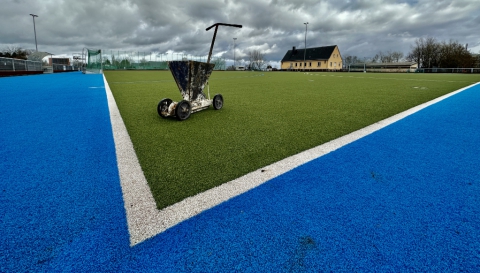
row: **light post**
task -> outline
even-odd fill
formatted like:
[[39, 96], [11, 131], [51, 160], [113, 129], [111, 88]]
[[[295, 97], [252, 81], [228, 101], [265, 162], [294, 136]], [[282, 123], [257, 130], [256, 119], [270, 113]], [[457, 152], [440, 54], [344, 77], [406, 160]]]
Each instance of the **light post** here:
[[234, 68], [236, 71], [236, 66], [235, 51], [235, 43], [237, 38], [233, 38], [234, 42]]
[[36, 52], [38, 52], [37, 42], [36, 35], [35, 23], [35, 19], [34, 18], [39, 16], [34, 14], [29, 14], [32, 16], [33, 20], [34, 28], [35, 42], [36, 48]]
[[303, 68], [305, 69], [303, 69], [305, 73], [306, 59], [306, 53], [307, 47], [306, 49], [306, 44], [307, 30], [308, 22], [307, 22], [305, 23], [304, 23], [306, 27], [305, 36], [305, 44], [304, 59], [304, 64]]

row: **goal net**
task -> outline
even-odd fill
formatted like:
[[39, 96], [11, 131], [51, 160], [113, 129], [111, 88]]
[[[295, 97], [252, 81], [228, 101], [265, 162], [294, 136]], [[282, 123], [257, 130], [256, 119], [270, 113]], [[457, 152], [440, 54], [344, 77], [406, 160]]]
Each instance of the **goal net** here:
[[101, 49], [88, 49], [88, 48], [84, 51], [86, 56], [85, 57], [86, 63], [83, 70], [83, 73], [94, 74], [98, 74], [102, 73], [102, 53]]

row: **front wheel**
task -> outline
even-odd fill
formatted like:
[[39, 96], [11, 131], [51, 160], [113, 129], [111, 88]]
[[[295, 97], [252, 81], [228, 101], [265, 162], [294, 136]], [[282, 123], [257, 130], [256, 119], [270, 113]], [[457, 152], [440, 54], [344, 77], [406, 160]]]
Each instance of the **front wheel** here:
[[181, 121], [188, 119], [191, 113], [191, 107], [192, 109], [190, 102], [185, 100], [181, 100], [176, 106], [175, 112], [176, 114], [177, 119]]
[[214, 96], [213, 101], [213, 106], [215, 110], [220, 110], [223, 106], [223, 96], [220, 94], [218, 94]]
[[172, 100], [168, 98], [165, 98], [160, 101], [157, 107], [157, 111], [159, 115], [163, 118], [166, 118], [168, 115], [168, 109], [170, 105], [172, 102]]

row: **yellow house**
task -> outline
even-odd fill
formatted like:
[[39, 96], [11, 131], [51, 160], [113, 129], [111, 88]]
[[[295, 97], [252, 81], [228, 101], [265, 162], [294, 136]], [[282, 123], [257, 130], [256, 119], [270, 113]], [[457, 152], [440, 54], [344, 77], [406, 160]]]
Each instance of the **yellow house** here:
[[297, 49], [294, 47], [290, 50], [288, 50], [284, 57], [281, 61], [281, 70], [301, 71], [305, 70], [308, 71], [334, 71], [342, 69], [342, 60], [340, 52], [337, 45], [331, 45], [333, 46], [328, 46], [312, 48], [307, 48], [305, 53], [305, 49]]

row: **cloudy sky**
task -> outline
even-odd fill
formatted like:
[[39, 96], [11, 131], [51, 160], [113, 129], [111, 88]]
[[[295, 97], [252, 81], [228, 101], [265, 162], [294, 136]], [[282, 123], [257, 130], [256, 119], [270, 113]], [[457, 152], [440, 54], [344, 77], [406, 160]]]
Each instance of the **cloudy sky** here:
[[265, 53], [266, 59], [274, 64], [279, 61], [291, 47], [304, 48], [305, 30], [304, 22], [308, 22], [307, 47], [338, 45], [342, 56], [373, 57], [377, 52], [400, 51], [408, 55], [415, 40], [421, 37], [433, 37], [441, 41], [452, 39], [466, 45], [474, 53], [480, 53], [480, 0], [411, 0], [405, 1], [389, 0], [237, 0], [36, 0], [0, 0], [0, 49], [13, 46], [29, 49], [35, 49], [33, 23], [31, 13], [39, 15], [35, 19], [38, 49], [60, 55], [69, 55], [81, 51], [85, 47], [109, 50], [127, 50], [158, 53], [175, 52], [196, 55], [207, 55], [213, 35], [213, 30], [205, 31], [207, 27], [218, 22], [243, 25], [243, 28], [219, 27], [213, 54], [224, 56], [228, 60], [233, 59], [233, 38], [236, 38], [236, 60], [245, 58], [247, 52], [256, 49]]

